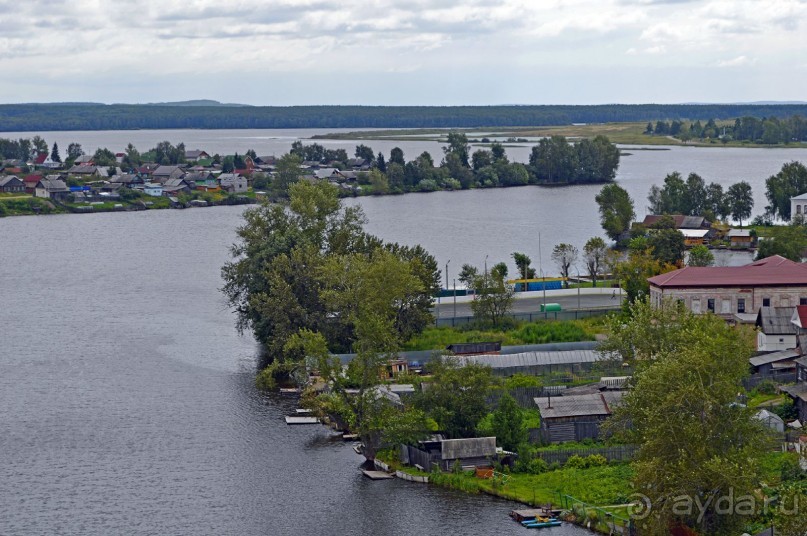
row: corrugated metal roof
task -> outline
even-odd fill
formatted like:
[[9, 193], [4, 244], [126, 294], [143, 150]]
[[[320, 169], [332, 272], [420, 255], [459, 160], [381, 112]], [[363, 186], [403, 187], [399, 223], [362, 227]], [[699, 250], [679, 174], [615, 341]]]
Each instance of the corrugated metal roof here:
[[495, 369], [505, 368], [576, 364], [583, 363], [591, 363], [602, 359], [601, 354], [594, 350], [571, 350], [567, 351], [526, 352], [500, 355], [484, 354], [468, 356], [459, 356], [455, 358], [463, 365], [471, 362], [490, 366]]
[[769, 353], [750, 358], [749, 363], [754, 367], [781, 361], [792, 360], [798, 357], [799, 353], [794, 350], [785, 350]]

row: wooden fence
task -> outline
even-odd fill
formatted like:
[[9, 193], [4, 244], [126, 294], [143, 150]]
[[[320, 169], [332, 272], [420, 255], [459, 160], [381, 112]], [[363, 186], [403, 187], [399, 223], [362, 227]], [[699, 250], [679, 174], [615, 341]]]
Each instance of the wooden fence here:
[[[538, 451], [535, 455], [550, 464], [554, 463], [565, 464], [568, 459], [575, 455], [583, 457], [594, 455], [600, 455], [605, 457], [609, 462], [614, 461], [630, 461], [636, 454], [638, 447], [634, 445], [618, 445], [607, 447], [594, 447], [586, 449], [574, 449], [554, 450]], [[531, 429], [530, 432], [532, 437], [533, 430], [538, 431], [538, 429]]]
[[[608, 307], [604, 308], [557, 311], [517, 313], [513, 313], [506, 315], [514, 320], [532, 322], [542, 320], [574, 320], [599, 316], [621, 311], [620, 307]], [[471, 316], [441, 317], [436, 320], [436, 326], [440, 327], [447, 326], [460, 326], [470, 324], [475, 321], [475, 317]]]

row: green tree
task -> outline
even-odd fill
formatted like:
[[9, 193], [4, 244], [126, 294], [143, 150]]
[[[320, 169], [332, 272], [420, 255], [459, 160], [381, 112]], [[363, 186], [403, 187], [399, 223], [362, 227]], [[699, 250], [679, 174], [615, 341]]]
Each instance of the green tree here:
[[769, 203], [765, 211], [774, 217], [776, 216], [788, 222], [792, 217], [790, 199], [807, 192], [807, 168], [799, 162], [794, 161], [783, 165], [779, 173], [766, 179], [766, 197]]
[[569, 283], [568, 281], [570, 269], [578, 260], [579, 252], [575, 246], [567, 243], [562, 243], [554, 246], [551, 256], [552, 260], [556, 263], [564, 280], [564, 285], [569, 289]]
[[375, 167], [380, 171], [383, 173], [386, 173], [386, 162], [384, 156], [382, 152], [379, 152], [376, 157], [375, 162]]
[[493, 157], [491, 152], [486, 150], [481, 149], [474, 152], [472, 156], [472, 166], [474, 171], [478, 171], [483, 168], [492, 165], [493, 161]]
[[[403, 284], [392, 284], [402, 278], [408, 282], [412, 273], [420, 282], [419, 290], [395, 301], [394, 327], [397, 334], [391, 341], [404, 340], [430, 322], [431, 297], [438, 286], [437, 262], [425, 250], [383, 243], [363, 231], [365, 219], [360, 207], [342, 207], [336, 187], [326, 183], [297, 182], [289, 187], [289, 206], [264, 204], [245, 212], [245, 224], [237, 230], [240, 240], [232, 249], [234, 260], [223, 267], [224, 293], [237, 315], [239, 330], [251, 329], [257, 340], [263, 344], [270, 361], [284, 361], [284, 347], [291, 336], [303, 329], [321, 333], [331, 350], [345, 352], [356, 345], [361, 333], [355, 323], [356, 313], [389, 295], [386, 289], [365, 297], [350, 272], [373, 281], [390, 270], [402, 270], [401, 275], [390, 275], [390, 289], [404, 288]], [[341, 263], [341, 284], [353, 290], [356, 302], [352, 303], [332, 289], [334, 278], [340, 274], [335, 263]], [[371, 320], [378, 329], [386, 325], [380, 320]], [[400, 264], [388, 259], [386, 253], [400, 259]], [[368, 261], [376, 258], [380, 259], [378, 264]]]
[[49, 153], [48, 145], [44, 139], [40, 135], [36, 135], [31, 139], [32, 151], [34, 156], [40, 154], [45, 154]]
[[466, 286], [466, 288], [472, 289], [475, 281], [479, 274], [478, 269], [469, 264], [463, 264], [459, 273], [458, 278], [459, 281]]
[[276, 199], [281, 199], [288, 198], [291, 186], [299, 181], [302, 174], [300, 157], [292, 153], [288, 153], [280, 158], [277, 162], [271, 186], [272, 197]]
[[699, 267], [713, 266], [715, 260], [714, 256], [707, 246], [700, 244], [693, 247], [689, 252], [687, 263], [688, 266]]
[[730, 211], [731, 216], [735, 221], [739, 221], [741, 228], [743, 220], [749, 218], [751, 215], [754, 203], [752, 193], [752, 189], [749, 183], [743, 181], [730, 185], [727, 191], [726, 196], [727, 201]]
[[468, 362], [463, 367], [455, 358], [443, 357], [429, 362], [427, 367], [432, 376], [429, 388], [417, 394], [414, 401], [416, 407], [422, 410], [437, 422], [440, 430], [444, 431], [450, 438], [459, 438], [474, 437], [479, 423], [488, 412], [487, 398], [493, 379], [491, 367]]
[[[531, 261], [530, 257], [523, 253], [517, 252], [513, 252], [512, 256], [519, 272], [520, 277], [523, 281], [534, 277], [534, 270], [530, 269]], [[527, 291], [527, 282], [524, 281], [522, 290]]]
[[100, 148], [96, 150], [93, 156], [93, 162], [96, 166], [103, 167], [117, 166], [117, 161], [114, 153], [112, 153], [109, 149], [105, 148]]
[[506, 284], [506, 266], [501, 263], [505, 269], [504, 274], [501, 265], [495, 265], [491, 271], [475, 276], [471, 285], [476, 295], [471, 303], [471, 308], [475, 319], [478, 323], [495, 327], [499, 326], [511, 309], [514, 298], [514, 290], [512, 286]]
[[368, 163], [372, 165], [375, 163], [375, 153], [371, 147], [361, 144], [356, 146], [354, 154], [356, 158], [362, 158]]
[[50, 158], [53, 162], [58, 162], [60, 163], [62, 161], [59, 152], [58, 143], [54, 142], [51, 153]]
[[492, 429], [497, 439], [497, 443], [504, 449], [512, 452], [517, 450], [522, 445], [527, 442], [528, 436], [528, 432], [524, 425], [524, 419], [523, 412], [514, 399], [506, 390], [499, 401], [499, 405], [493, 413], [493, 418]]
[[[748, 520], [734, 511], [720, 515], [716, 507], [718, 497], [752, 495], [760, 484], [760, 465], [751, 461], [760, 459], [767, 449], [767, 433], [762, 425], [753, 418], [753, 411], [736, 403], [737, 393], [743, 390], [742, 381], [748, 374], [748, 360], [754, 348], [749, 337], [738, 337], [737, 330], [715, 315], [694, 315], [681, 304], [670, 302], [655, 310], [646, 301], [632, 305], [633, 314], [622, 330], [612, 334], [610, 338], [619, 338], [630, 333], [630, 340], [636, 341], [635, 334], [642, 334], [647, 341], [639, 344], [656, 344], [655, 352], [635, 362], [636, 367], [629, 390], [606, 428], [618, 431], [622, 439], [640, 446], [633, 463], [635, 489], [649, 497], [653, 514], [638, 523], [642, 534], [668, 534], [671, 526], [682, 524], [705, 534], [739, 534]], [[694, 502], [697, 497], [706, 508], [687, 514], [679, 507], [685, 496]], [[628, 340], [622, 340], [619, 346], [628, 347]], [[636, 353], [622, 356], [632, 358]]]
[[388, 164], [397, 164], [403, 167], [406, 163], [404, 159], [404, 153], [399, 147], [395, 147], [391, 150], [389, 159]]
[[75, 161], [76, 159], [85, 154], [82, 147], [79, 143], [73, 142], [68, 145], [67, 156], [67, 160], [71, 162]]
[[677, 229], [672, 226], [665, 227], [650, 230], [647, 243], [651, 249], [653, 257], [661, 263], [679, 266], [682, 264], [686, 249], [684, 235]]
[[125, 150], [125, 155], [123, 159], [123, 164], [132, 169], [142, 165], [142, 158], [140, 153], [132, 143], [129, 143]]
[[614, 268], [613, 272], [616, 278], [620, 281], [620, 285], [625, 292], [628, 304], [646, 297], [649, 293], [649, 287], [648, 278], [676, 269], [674, 265], [662, 263], [653, 256], [650, 248], [641, 246], [634, 247], [633, 242], [626, 259], [617, 263]]
[[757, 259], [761, 259], [775, 255], [779, 255], [795, 262], [801, 262], [803, 253], [807, 248], [807, 226], [803, 217], [796, 216], [789, 225], [779, 226], [775, 226], [770, 229], [770, 235], [766, 239], [759, 242], [757, 253]]
[[601, 237], [592, 237], [585, 244], [583, 250], [583, 255], [589, 277], [591, 278], [593, 287], [597, 286], [598, 277], [602, 272], [606, 255], [608, 250], [606, 243]]
[[601, 224], [607, 235], [613, 240], [618, 241], [630, 228], [632, 222], [635, 217], [634, 204], [627, 191], [616, 184], [609, 184], [604, 186], [595, 198], [598, 205], [601, 217]]
[[[470, 145], [469, 147], [467, 136], [463, 133], [455, 131], [448, 132], [447, 141], [447, 145], [442, 148], [447, 158], [450, 155], [455, 155], [458, 161], [463, 167], [468, 168], [469, 166], [469, 159]], [[454, 177], [459, 179], [459, 177]]]
[[372, 168], [369, 174], [369, 184], [372, 188], [372, 193], [375, 195], [381, 195], [389, 193], [389, 182], [386, 175], [377, 168]]

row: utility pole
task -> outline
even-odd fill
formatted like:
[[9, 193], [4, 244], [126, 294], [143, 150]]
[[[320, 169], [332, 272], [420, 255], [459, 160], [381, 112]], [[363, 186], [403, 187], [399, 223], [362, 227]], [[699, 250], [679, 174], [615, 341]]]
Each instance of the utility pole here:
[[457, 278], [453, 279], [453, 310], [454, 318], [456, 318], [456, 303], [457, 305], [456, 299], [457, 295], [456, 294], [456, 279]]

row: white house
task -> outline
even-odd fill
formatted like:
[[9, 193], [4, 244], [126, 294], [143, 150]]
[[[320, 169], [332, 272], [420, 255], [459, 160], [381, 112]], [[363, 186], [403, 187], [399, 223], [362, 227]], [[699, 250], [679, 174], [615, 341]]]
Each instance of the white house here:
[[218, 179], [222, 189], [232, 193], [237, 193], [246, 192], [248, 188], [248, 182], [245, 176], [235, 173], [229, 173], [227, 174], [221, 174]]
[[795, 218], [795, 217], [800, 215], [807, 218], [807, 192], [798, 196], [791, 198], [791, 218]]
[[160, 197], [163, 195], [163, 185], [158, 183], [145, 183], [143, 189], [144, 193], [149, 196]]

